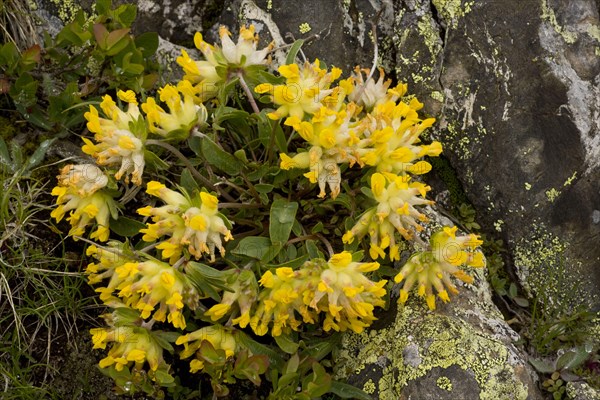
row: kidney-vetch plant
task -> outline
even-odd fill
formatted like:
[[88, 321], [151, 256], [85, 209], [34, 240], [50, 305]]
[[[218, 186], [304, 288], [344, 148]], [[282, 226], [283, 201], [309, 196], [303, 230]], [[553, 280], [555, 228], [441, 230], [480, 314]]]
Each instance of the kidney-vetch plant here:
[[[91, 157], [88, 163], [63, 166], [53, 191], [58, 205], [51, 215], [58, 221], [66, 217], [73, 239], [90, 242], [86, 254], [94, 259], [85, 270], [101, 299], [113, 311], [103, 316], [107, 327], [91, 329], [94, 348], [108, 350], [99, 365], [123, 390], [152, 392], [178, 384], [169, 361], [175, 355], [188, 361], [190, 373], [206, 373], [216, 397], [229, 394], [228, 384], [244, 378], [259, 386], [265, 377], [271, 384], [270, 398], [314, 398], [328, 392], [345, 393], [320, 364], [335, 342], [333, 332], [361, 332], [375, 320], [375, 308], [385, 306], [390, 285], [379, 265], [392, 266], [410, 245], [416, 251], [393, 278], [401, 286], [399, 302], [405, 303], [413, 287], [431, 310], [436, 308], [436, 296], [445, 303], [457, 292], [453, 277], [468, 283], [474, 281], [463, 268], [485, 266], [477, 235], [458, 235], [455, 227], [430, 228], [422, 207], [434, 203], [426, 198], [430, 187], [417, 178], [432, 168], [422, 157], [441, 154], [440, 142], [422, 143], [421, 134], [434, 123], [434, 118], [420, 119], [418, 112], [424, 105], [408, 95], [405, 83], [392, 87], [381, 69], [377, 80], [359, 66], [346, 78], [338, 67], [327, 68], [320, 60], [295, 62], [301, 40], [292, 45], [285, 65], [270, 70], [273, 44], [259, 50], [254, 26], [242, 27], [235, 43], [226, 27], [220, 28], [221, 45], [211, 45], [197, 32], [194, 41], [204, 59], [195, 61], [185, 50], [177, 60], [185, 74], [181, 81], [159, 88], [156, 98], [141, 96], [130, 90], [104, 96], [99, 106], [92, 104], [85, 115], [90, 136], [83, 137], [83, 152]], [[267, 335], [275, 339], [270, 342], [258, 338]]]

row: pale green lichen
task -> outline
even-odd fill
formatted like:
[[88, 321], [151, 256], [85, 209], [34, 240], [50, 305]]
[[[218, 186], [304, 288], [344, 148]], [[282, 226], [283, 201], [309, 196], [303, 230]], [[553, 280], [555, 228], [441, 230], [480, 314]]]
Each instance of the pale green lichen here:
[[370, 378], [364, 385], [363, 387], [363, 391], [364, 391], [368, 394], [372, 394], [375, 392], [376, 388], [375, 384], [374, 383]]
[[569, 242], [559, 238], [548, 231], [544, 224], [538, 221], [531, 223], [532, 228], [529, 236], [521, 239], [514, 248], [514, 264], [525, 292], [531, 297], [537, 298], [544, 302], [547, 307], [559, 307], [567, 310], [585, 303], [596, 301], [597, 296], [592, 296], [584, 291], [584, 275], [575, 272], [581, 268], [581, 263], [574, 262], [566, 254], [570, 246]]
[[434, 29], [431, 19], [427, 17], [423, 17], [417, 22], [418, 31], [420, 35], [423, 39], [426, 46], [429, 50], [431, 57], [435, 58], [442, 48], [441, 46], [441, 42], [438, 31]]
[[576, 179], [577, 175], [577, 171], [576, 171], [564, 182], [563, 186], [565, 186], [565, 187], [572, 184], [572, 182]]
[[458, 20], [463, 17], [471, 11], [472, 7], [475, 3], [475, 1], [469, 1], [455, 0], [433, 0], [432, 2], [436, 9], [439, 15], [443, 18], [447, 25], [453, 28], [457, 27]]
[[268, 0], [267, 3], [266, 7], [267, 11], [271, 11], [273, 6], [272, 4], [272, 0]]
[[61, 21], [67, 23], [72, 21], [77, 12], [81, 10], [81, 6], [76, 2], [72, 0], [51, 0], [51, 2], [57, 9], [57, 14]]
[[302, 35], [303, 34], [310, 32], [312, 28], [311, 27], [307, 22], [305, 22], [299, 25], [299, 31]]
[[577, 34], [566, 29], [559, 24], [557, 20], [556, 15], [554, 11], [548, 4], [548, 0], [541, 0], [542, 16], [541, 14], [542, 19], [547, 20], [556, 32], [561, 35], [561, 36], [566, 43], [570, 44], [574, 43], [577, 39]]
[[597, 25], [592, 25], [590, 24], [587, 29], [587, 32], [589, 36], [599, 42], [600, 42], [600, 27]]
[[[383, 368], [381, 379], [377, 382], [378, 398], [384, 400], [398, 399], [403, 389], [408, 383], [424, 376], [435, 368], [447, 369], [452, 366], [457, 366], [475, 377], [480, 389], [480, 398], [500, 398], [525, 399], [528, 391], [523, 384], [515, 378], [514, 368], [510, 363], [509, 353], [505, 345], [485, 333], [477, 331], [464, 320], [436, 314], [424, 314], [420, 311], [415, 311], [410, 301], [408, 305], [400, 309], [393, 325], [388, 328], [364, 332], [360, 334], [344, 334], [342, 348], [336, 360], [336, 378], [346, 378], [355, 371], [365, 369], [365, 365], [378, 365]], [[420, 357], [418, 365], [412, 359], [408, 360], [405, 351], [410, 346], [417, 346]], [[420, 329], [413, 329], [417, 323]], [[512, 393], [507, 398], [504, 393]]]
[[444, 94], [442, 92], [438, 91], [433, 91], [432, 93], [431, 91], [430, 97], [439, 102], [443, 103], [445, 98]]
[[502, 226], [504, 223], [504, 221], [502, 220], [497, 220], [494, 224], [495, 230], [498, 232], [502, 232]]
[[530, 183], [526, 182], [525, 183], [525, 190], [529, 191], [532, 187], [532, 185]]
[[561, 192], [554, 188], [551, 188], [545, 192], [547, 198], [549, 202], [553, 203], [556, 199], [560, 196]]
[[453, 388], [451, 380], [447, 377], [444, 376], [440, 377], [439, 377], [436, 382], [437, 386], [442, 389], [448, 391], [452, 391]]

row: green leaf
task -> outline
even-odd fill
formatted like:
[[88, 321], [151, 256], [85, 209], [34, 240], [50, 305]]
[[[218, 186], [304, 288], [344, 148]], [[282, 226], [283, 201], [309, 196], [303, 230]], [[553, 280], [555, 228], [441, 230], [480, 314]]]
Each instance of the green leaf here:
[[274, 265], [268, 265], [266, 266], [270, 268], [283, 267], [288, 267], [294, 269], [299, 267], [307, 261], [309, 257], [307, 254], [301, 256], [283, 263], [281, 263]]
[[0, 163], [8, 168], [12, 171], [13, 165], [6, 143], [2, 137], [0, 137]]
[[185, 168], [182, 172], [181, 174], [180, 181], [180, 185], [189, 193], [199, 192], [200, 191], [200, 187], [194, 178], [189, 170], [190, 169]]
[[134, 22], [137, 14], [137, 7], [132, 4], [125, 4], [118, 7], [114, 12], [115, 19], [117, 19], [123, 26], [128, 27]]
[[141, 34], [137, 36], [134, 40], [136, 47], [140, 49], [142, 53], [145, 58], [151, 57], [156, 51], [159, 45], [159, 40], [158, 33], [154, 32], [147, 32]]
[[322, 255], [318, 249], [315, 242], [312, 240], [306, 240], [305, 243], [306, 249], [308, 254], [311, 259], [320, 258], [322, 258]]
[[166, 372], [159, 369], [154, 372], [155, 378], [157, 382], [158, 383], [163, 386], [168, 385], [174, 383], [174, 379], [171, 375]]
[[119, 235], [125, 237], [130, 237], [135, 235], [139, 233], [139, 230], [144, 228], [147, 226], [139, 221], [129, 218], [121, 216], [117, 219], [110, 219], [110, 230]]
[[96, 11], [98, 15], [105, 15], [109, 13], [112, 9], [112, 1], [110, 0], [97, 0], [96, 5]]
[[271, 206], [270, 215], [269, 232], [271, 240], [274, 244], [280, 244], [282, 247], [287, 241], [291, 232], [292, 227], [294, 223], [296, 214], [298, 209], [298, 202], [291, 202], [281, 199], [276, 199]]
[[581, 365], [585, 361], [590, 357], [590, 353], [582, 346], [572, 350], [566, 352], [559, 357], [556, 362], [556, 370], [569, 369], [573, 369]]
[[530, 358], [529, 361], [530, 363], [538, 372], [543, 373], [551, 373], [555, 371], [557, 369], [552, 364], [546, 361], [532, 358]]
[[351, 385], [341, 382], [337, 381], [333, 381], [329, 390], [332, 393], [344, 399], [368, 400], [372, 400], [371, 396], [362, 390]]
[[297, 372], [300, 364], [300, 359], [298, 354], [294, 353], [287, 362], [284, 370], [282, 371], [284, 374], [288, 374]]
[[283, 334], [274, 337], [275, 340], [280, 349], [289, 354], [295, 354], [299, 348], [299, 344], [293, 340], [291, 336], [287, 334]]
[[240, 173], [242, 166], [241, 162], [232, 155], [225, 151], [208, 137], [202, 138], [201, 147], [202, 153], [204, 157], [208, 162], [210, 164], [231, 176], [237, 175]]
[[270, 239], [265, 237], [249, 236], [241, 239], [237, 246], [232, 251], [233, 254], [244, 256], [267, 262], [271, 260], [278, 254], [281, 249], [281, 246], [272, 244]]
[[301, 47], [305, 41], [302, 39], [297, 39], [291, 46], [287, 56], [286, 55], [286, 60], [285, 64], [287, 65], [292, 64], [296, 63], [295, 62], [296, 57]]
[[255, 184], [254, 187], [258, 193], [262, 193], [267, 194], [271, 192], [274, 188], [274, 185], [268, 184]]
[[246, 348], [253, 354], [258, 355], [266, 355], [269, 359], [275, 369], [279, 369], [283, 364], [283, 360], [281, 352], [274, 350], [267, 346], [257, 342], [252, 339], [246, 334], [239, 330], [235, 330], [233, 334], [235, 338], [237, 343]]
[[149, 331], [150, 334], [160, 347], [172, 353], [174, 352], [174, 349], [170, 342], [173, 343], [181, 335], [175, 332], [155, 331]]
[[156, 169], [156, 171], [167, 170], [171, 166], [167, 163], [161, 158], [153, 152], [147, 149], [144, 149], [144, 159], [147, 165], [151, 167]]
[[25, 164], [24, 168], [24, 172], [29, 171], [37, 166], [44, 160], [46, 153], [48, 149], [54, 142], [57, 138], [48, 139], [43, 141], [29, 158]]

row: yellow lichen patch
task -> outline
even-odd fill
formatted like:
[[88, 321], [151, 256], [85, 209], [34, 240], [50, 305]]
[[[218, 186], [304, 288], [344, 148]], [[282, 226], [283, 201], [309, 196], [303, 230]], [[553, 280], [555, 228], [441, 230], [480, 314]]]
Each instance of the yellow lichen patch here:
[[447, 377], [444, 376], [440, 377], [436, 380], [436, 382], [437, 386], [442, 389], [448, 391], [452, 391], [453, 388], [451, 380]]
[[[375, 362], [380, 363], [382, 358], [389, 363], [383, 370], [382, 378], [376, 383], [380, 400], [387, 400], [401, 398], [401, 392], [409, 382], [424, 376], [435, 368], [446, 369], [454, 365], [474, 376], [480, 389], [479, 398], [500, 398], [523, 399], [527, 397], [527, 388], [523, 383], [513, 378], [504, 378], [515, 376], [514, 367], [510, 360], [509, 352], [503, 343], [492, 337], [475, 329], [463, 320], [436, 314], [425, 315], [414, 310], [409, 302], [408, 306], [399, 310], [396, 320], [390, 327], [375, 331], [369, 331], [358, 334], [345, 334], [342, 340], [342, 349], [336, 359], [335, 378], [347, 378], [350, 371], [363, 370]], [[419, 357], [415, 360], [409, 359], [406, 350], [410, 346], [418, 348]], [[414, 330], [415, 323], [419, 324], [420, 329]]]

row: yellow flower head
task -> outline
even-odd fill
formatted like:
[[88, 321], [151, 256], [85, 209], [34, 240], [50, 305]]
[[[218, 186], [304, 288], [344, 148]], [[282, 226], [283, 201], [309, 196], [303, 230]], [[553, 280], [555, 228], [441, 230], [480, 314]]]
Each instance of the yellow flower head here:
[[295, 168], [307, 168], [311, 170], [304, 175], [313, 183], [318, 183], [320, 190], [319, 197], [324, 197], [327, 185], [330, 189], [332, 198], [336, 197], [340, 193], [341, 175], [340, 165], [347, 163], [351, 166], [356, 162], [360, 162], [359, 157], [352, 147], [358, 141], [351, 129], [351, 119], [357, 111], [354, 105], [343, 105], [338, 109], [334, 109], [323, 106], [313, 115], [311, 121], [302, 121], [299, 117], [291, 116], [286, 119], [285, 124], [292, 127], [311, 147], [307, 153], [300, 153], [292, 158], [284, 153], [280, 154], [281, 160], [280, 167], [284, 169]]
[[371, 188], [374, 198], [378, 204], [366, 211], [352, 229], [345, 234], [343, 238], [344, 243], [352, 243], [355, 237], [361, 238], [369, 233], [370, 238], [370, 254], [373, 259], [385, 258], [387, 248], [392, 261], [400, 259], [399, 246], [396, 242], [395, 232], [397, 232], [403, 237], [408, 240], [412, 239], [416, 233], [424, 230], [420, 224], [428, 219], [417, 210], [417, 206], [432, 204], [432, 202], [424, 198], [430, 187], [419, 182], [410, 182], [410, 177], [376, 173], [371, 176]]
[[178, 131], [182, 132], [176, 136], [179, 137], [187, 138], [195, 125], [206, 122], [207, 114], [206, 108], [202, 104], [196, 105], [194, 101], [194, 95], [193, 90], [189, 90], [185, 83], [176, 87], [168, 84], [159, 90], [160, 100], [167, 105], [169, 112], [167, 112], [157, 104], [154, 98], [148, 98], [146, 102], [142, 104], [142, 109], [146, 114], [150, 131], [165, 137], [170, 137], [172, 132]]
[[97, 229], [90, 237], [103, 241], [108, 240], [109, 232], [109, 220], [110, 216], [116, 217], [117, 204], [111, 195], [103, 189], [109, 180], [100, 169], [92, 164], [82, 164], [80, 165], [68, 165], [61, 169], [61, 174], [57, 176], [58, 184], [51, 192], [52, 196], [57, 196], [57, 207], [51, 212], [51, 216], [59, 223], [68, 212], [67, 220], [71, 223], [70, 236], [79, 236], [84, 234], [86, 227], [95, 221]]
[[375, 106], [373, 111], [363, 121], [357, 131], [368, 139], [361, 146], [361, 161], [370, 166], [375, 166], [378, 172], [386, 172], [398, 174], [413, 174], [418, 175], [427, 173], [431, 170], [431, 166], [428, 162], [418, 160], [424, 156], [438, 156], [442, 150], [441, 144], [436, 141], [429, 145], [424, 145], [419, 143], [421, 133], [436, 121], [432, 118], [420, 120], [417, 111], [423, 104], [413, 100], [409, 104], [402, 102], [395, 104], [392, 100]]
[[349, 100], [354, 102], [369, 111], [373, 109], [376, 105], [391, 101], [395, 102], [407, 92], [407, 85], [401, 83], [392, 89], [389, 89], [391, 83], [391, 79], [385, 80], [383, 68], [379, 68], [379, 79], [376, 81], [372, 78], [365, 81], [363, 74], [369, 74], [369, 69], [362, 69], [358, 66], [356, 66], [352, 75], [354, 86], [350, 91]]
[[[232, 332], [219, 325], [214, 325], [202, 328], [191, 333], [180, 336], [176, 341], [177, 345], [184, 345], [184, 349], [180, 353], [180, 358], [184, 359], [196, 354], [197, 357], [202, 358], [202, 343], [206, 342], [210, 343], [211, 347], [215, 350], [223, 352], [226, 359], [233, 357], [236, 353], [238, 346]], [[204, 364], [207, 360], [196, 358], [190, 362], [190, 368], [192, 373], [196, 372], [204, 368]]]
[[245, 328], [250, 323], [250, 312], [252, 307], [256, 301], [258, 296], [258, 285], [254, 275], [250, 270], [245, 270], [240, 272], [236, 272], [237, 277], [234, 283], [228, 287], [233, 291], [231, 292], [227, 291], [223, 293], [221, 302], [215, 305], [208, 310], [204, 315], [210, 317], [212, 321], [216, 321], [227, 315], [238, 316], [232, 319], [232, 324], [238, 324], [241, 328]]
[[[119, 99], [129, 102], [127, 112], [121, 111], [109, 95], [105, 95], [100, 106], [107, 118], [101, 118], [97, 110], [93, 105], [84, 115], [88, 122], [87, 126], [89, 130], [95, 134], [94, 139], [97, 143], [83, 137], [85, 144], [82, 148], [83, 152], [94, 157], [99, 165], [108, 166], [118, 165], [119, 169], [115, 175], [117, 180], [125, 176], [126, 183], [130, 180], [137, 185], [141, 184], [143, 171], [145, 163], [144, 158], [144, 147], [142, 137], [144, 132], [132, 133], [131, 128], [141, 117], [135, 96], [131, 91], [126, 92], [118, 91]], [[146, 130], [144, 125], [140, 129]]]
[[105, 349], [108, 343], [113, 343], [106, 357], [99, 361], [100, 368], [104, 369], [108, 368], [118, 371], [122, 371], [125, 367], [134, 369], [138, 371], [142, 370], [146, 362], [152, 371], [156, 371], [160, 369], [166, 372], [168, 366], [163, 358], [161, 346], [153, 339], [148, 330], [134, 325], [133, 323], [126, 324], [121, 322], [117, 325], [114, 323], [118, 320], [110, 315], [104, 318], [111, 325], [107, 328], [94, 328], [90, 330], [94, 349]]
[[196, 102], [203, 102], [215, 96], [218, 91], [218, 87], [226, 80], [217, 71], [217, 67], [232, 68], [244, 68], [255, 65], [268, 64], [267, 54], [273, 49], [273, 43], [261, 50], [257, 50], [258, 37], [255, 33], [255, 27], [251, 24], [249, 27], [241, 26], [237, 43], [232, 42], [231, 33], [223, 25], [219, 32], [221, 43], [221, 47], [211, 45], [204, 41], [202, 34], [197, 32], [194, 37], [194, 42], [196, 46], [202, 53], [206, 60], [196, 61], [191, 58], [186, 51], [182, 49], [182, 56], [177, 58], [177, 62], [184, 70], [184, 79], [192, 84]]
[[158, 249], [162, 250], [162, 258], [169, 259], [173, 263], [180, 258], [185, 248], [198, 260], [204, 253], [209, 255], [212, 263], [215, 259], [215, 249], [219, 249], [223, 256], [225, 250], [221, 237], [226, 241], [233, 239], [230, 231], [227, 227], [228, 221], [223, 215], [218, 212], [218, 198], [202, 191], [198, 196], [191, 197], [167, 188], [159, 182], [153, 181], [148, 183], [147, 192], [151, 195], [158, 197], [167, 204], [160, 207], [145, 207], [138, 210], [139, 214], [152, 217], [152, 223], [148, 223], [147, 228], [140, 230], [144, 235], [143, 240], [150, 242], [165, 236], [170, 237], [157, 245]]
[[267, 115], [272, 119], [280, 119], [289, 115], [297, 118], [301, 120], [305, 113], [313, 114], [319, 110], [327, 96], [333, 93], [333, 89], [330, 88], [331, 83], [341, 76], [341, 70], [335, 67], [329, 72], [319, 67], [320, 63], [318, 59], [313, 63], [306, 62], [301, 68], [296, 64], [282, 65], [278, 70], [281, 75], [286, 78], [286, 83], [281, 85], [274, 85], [267, 83], [260, 84], [255, 89], [256, 93], [270, 95], [273, 103], [279, 106], [277, 110]]
[[95, 258], [98, 262], [89, 265], [86, 271], [89, 275], [89, 283], [100, 283], [103, 279], [110, 278], [105, 287], [100, 287], [96, 291], [100, 293], [100, 299], [109, 304], [115, 302], [115, 295], [122, 300], [124, 305], [139, 310], [141, 318], [146, 319], [151, 316], [156, 320], [162, 322], [169, 321], [174, 327], [184, 329], [187, 324], [182, 314], [184, 305], [194, 309], [198, 306], [199, 295], [195, 287], [186, 275], [167, 264], [156, 260], [138, 261], [133, 258], [125, 245], [117, 242], [111, 242], [108, 247], [89, 246], [87, 254]]
[[425, 297], [428, 306], [431, 310], [435, 309], [435, 300], [434, 289], [441, 300], [445, 302], [449, 301], [448, 291], [454, 294], [459, 293], [449, 276], [455, 277], [466, 283], [472, 283], [474, 279], [458, 267], [464, 265], [474, 267], [485, 267], [485, 259], [480, 250], [474, 250], [483, 243], [476, 235], [455, 236], [456, 228], [445, 227], [432, 235], [430, 241], [430, 250], [414, 254], [403, 267], [400, 272], [395, 278], [396, 283], [405, 282], [400, 292], [400, 303], [406, 302], [410, 291], [413, 286], [417, 285], [419, 296]]
[[[363, 274], [380, 268], [378, 263], [362, 263], [353, 261], [351, 252], [343, 252], [335, 255], [328, 261], [318, 259], [306, 262], [296, 272], [287, 267], [277, 268], [274, 274], [268, 270], [259, 281], [264, 288], [259, 295], [258, 304], [249, 324], [256, 334], [264, 335], [272, 323], [271, 334], [277, 336], [288, 330], [299, 330], [301, 323], [318, 323], [320, 315], [324, 315], [323, 328], [327, 331], [331, 330], [342, 331], [349, 329], [359, 333], [376, 319], [373, 315], [374, 307], [384, 305], [382, 298], [385, 294], [385, 281], [373, 282]], [[297, 315], [302, 316], [302, 321], [297, 319]]]

